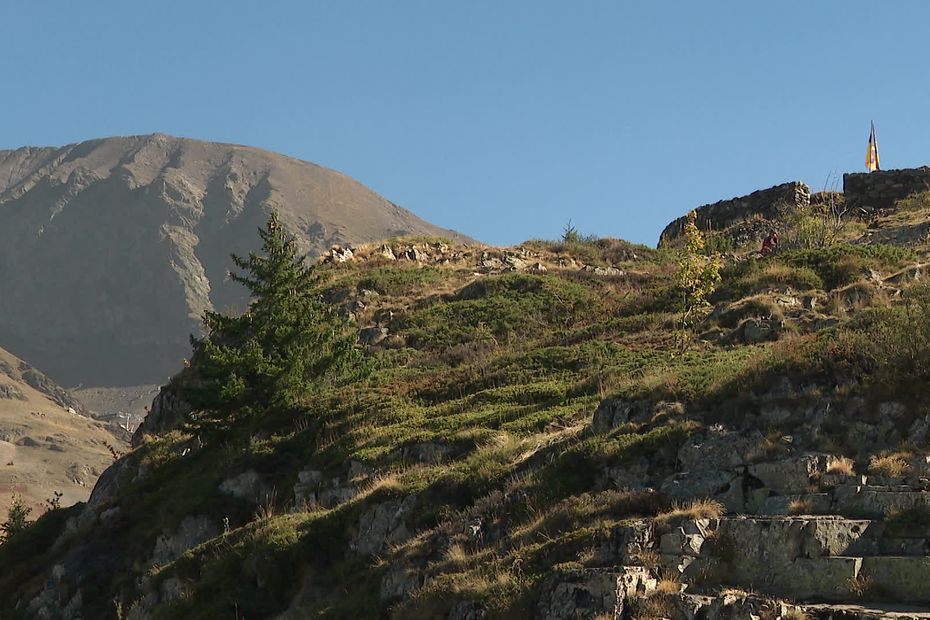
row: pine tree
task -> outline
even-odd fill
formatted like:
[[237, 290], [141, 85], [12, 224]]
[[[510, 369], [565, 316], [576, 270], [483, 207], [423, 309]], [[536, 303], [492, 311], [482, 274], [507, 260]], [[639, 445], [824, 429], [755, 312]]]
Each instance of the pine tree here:
[[356, 336], [347, 322], [339, 317], [331, 306], [323, 302], [317, 290], [314, 270], [306, 265], [299, 253], [294, 239], [286, 233], [276, 213], [272, 212], [265, 226], [259, 233], [263, 245], [261, 254], [251, 253], [245, 258], [232, 254], [233, 263], [242, 273], [229, 273], [231, 279], [245, 286], [251, 293], [251, 302], [247, 311], [239, 316], [229, 316], [215, 312], [207, 312], [204, 317], [206, 336], [200, 338], [192, 337], [193, 353], [191, 364], [200, 380], [186, 389], [184, 395], [190, 404], [199, 409], [230, 413], [242, 410], [261, 411], [269, 407], [291, 407], [330, 381], [344, 379], [360, 366], [355, 346]]

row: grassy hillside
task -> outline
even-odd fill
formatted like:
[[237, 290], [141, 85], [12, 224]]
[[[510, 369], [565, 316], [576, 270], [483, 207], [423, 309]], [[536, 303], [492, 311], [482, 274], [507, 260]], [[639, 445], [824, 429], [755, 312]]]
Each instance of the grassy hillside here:
[[[673, 519], [688, 514], [718, 515], [727, 508], [712, 501], [677, 504], [665, 483], [683, 472], [682, 447], [723, 428], [742, 434], [750, 460], [826, 450], [862, 470], [927, 454], [926, 443], [914, 444], [912, 428], [926, 416], [930, 295], [919, 283], [925, 248], [839, 245], [825, 249], [789, 251], [767, 259], [735, 254], [723, 266], [723, 280], [684, 350], [678, 346], [674, 251], [657, 252], [616, 241], [532, 242], [510, 250], [458, 246], [432, 238], [361, 248], [352, 260], [318, 267], [324, 297], [362, 326], [369, 374], [364, 381], [305, 395], [296, 411], [271, 408], [256, 416], [201, 417], [142, 443], [105, 474], [88, 505], [50, 512], [25, 533], [0, 546], [0, 609], [29, 617], [41, 609], [72, 606], [87, 617], [218, 618], [522, 618], [533, 617], [545, 582], [556, 571], [604, 565], [599, 550], [616, 526], [635, 518]], [[891, 401], [900, 411], [893, 420], [880, 414]]]

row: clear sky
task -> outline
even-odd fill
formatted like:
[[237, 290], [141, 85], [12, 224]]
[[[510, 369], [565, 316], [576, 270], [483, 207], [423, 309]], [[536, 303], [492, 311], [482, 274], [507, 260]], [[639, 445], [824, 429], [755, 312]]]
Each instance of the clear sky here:
[[835, 0], [725, 1], [362, 0], [224, 1], [8, 0], [0, 3], [2, 30], [0, 148], [64, 144], [97, 137], [158, 132], [263, 147], [340, 170], [427, 219], [491, 243], [508, 244], [531, 238], [558, 238], [569, 217], [581, 232], [654, 244], [664, 224], [695, 206], [796, 179], [822, 190], [829, 175], [862, 170], [870, 119], [875, 119], [884, 168], [930, 165], [930, 73], [927, 62], [930, 1]]

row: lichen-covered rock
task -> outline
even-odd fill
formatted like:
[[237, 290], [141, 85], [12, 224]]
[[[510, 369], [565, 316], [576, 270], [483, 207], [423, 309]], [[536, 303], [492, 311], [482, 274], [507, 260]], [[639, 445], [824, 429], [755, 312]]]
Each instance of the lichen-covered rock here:
[[423, 584], [423, 576], [419, 571], [403, 563], [398, 562], [391, 565], [381, 581], [379, 592], [380, 600], [402, 599], [406, 598]]
[[749, 457], [764, 438], [757, 432], [743, 434], [731, 431], [721, 426], [716, 426], [693, 436], [679, 449], [678, 456], [682, 469], [691, 471], [704, 470], [726, 470], [735, 468], [746, 464], [750, 461]]
[[223, 481], [220, 485], [219, 490], [224, 493], [258, 504], [266, 500], [270, 494], [270, 490], [263, 477], [253, 469], [249, 469], [232, 478]]
[[615, 617], [618, 601], [617, 572], [607, 569], [588, 569], [559, 572], [550, 576], [542, 586], [540, 600], [537, 606], [537, 619], [542, 620], [573, 620], [577, 618]]
[[178, 558], [186, 551], [218, 535], [219, 531], [217, 527], [206, 515], [184, 517], [175, 533], [165, 533], [157, 537], [154, 547], [151, 561], [152, 565], [164, 565]]
[[416, 495], [408, 495], [402, 500], [394, 500], [381, 503], [363, 513], [360, 518], [357, 537], [352, 545], [353, 549], [362, 555], [371, 555], [384, 549], [387, 545], [401, 543], [412, 535], [407, 526], [406, 520], [416, 503]]
[[641, 555], [655, 546], [654, 531], [654, 524], [649, 520], [637, 520], [612, 527], [607, 533], [603, 534], [596, 544], [594, 558], [595, 563], [606, 565], [614, 565], [637, 564], [641, 559]]

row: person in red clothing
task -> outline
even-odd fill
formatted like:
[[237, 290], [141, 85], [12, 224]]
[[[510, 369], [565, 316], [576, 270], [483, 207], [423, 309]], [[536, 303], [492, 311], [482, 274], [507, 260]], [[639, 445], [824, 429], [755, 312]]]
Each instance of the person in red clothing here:
[[772, 229], [767, 237], [763, 241], [762, 246], [759, 252], [761, 256], [767, 256], [773, 253], [778, 248], [778, 234], [776, 230]]

